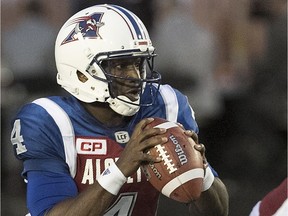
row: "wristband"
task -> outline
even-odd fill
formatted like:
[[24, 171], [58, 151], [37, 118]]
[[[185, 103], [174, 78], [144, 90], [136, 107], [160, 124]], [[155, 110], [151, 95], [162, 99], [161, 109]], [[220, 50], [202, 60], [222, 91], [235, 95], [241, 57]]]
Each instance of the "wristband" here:
[[103, 171], [103, 172], [97, 180], [100, 185], [106, 190], [112, 194], [115, 195], [117, 195], [120, 189], [126, 181], [127, 179], [124, 175], [119, 169], [115, 163], [112, 163], [107, 169]]
[[214, 181], [214, 173], [213, 175], [211, 168], [209, 166], [206, 168], [205, 175], [203, 181], [203, 185], [202, 192], [208, 190], [210, 188]]

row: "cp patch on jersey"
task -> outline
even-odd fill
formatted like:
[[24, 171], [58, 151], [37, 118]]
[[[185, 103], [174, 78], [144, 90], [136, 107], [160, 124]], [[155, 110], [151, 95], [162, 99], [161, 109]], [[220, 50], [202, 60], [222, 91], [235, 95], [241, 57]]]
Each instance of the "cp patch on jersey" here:
[[76, 138], [76, 149], [78, 154], [82, 154], [97, 155], [106, 155], [107, 153], [107, 140], [105, 139], [86, 138]]

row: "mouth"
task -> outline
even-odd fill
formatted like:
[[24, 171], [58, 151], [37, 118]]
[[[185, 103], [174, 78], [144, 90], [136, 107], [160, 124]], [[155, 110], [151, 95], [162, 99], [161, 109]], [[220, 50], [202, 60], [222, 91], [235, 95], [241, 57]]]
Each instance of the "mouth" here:
[[140, 87], [139, 89], [132, 89], [126, 92], [124, 95], [130, 99], [130, 100], [134, 102], [135, 101], [139, 100], [141, 91]]

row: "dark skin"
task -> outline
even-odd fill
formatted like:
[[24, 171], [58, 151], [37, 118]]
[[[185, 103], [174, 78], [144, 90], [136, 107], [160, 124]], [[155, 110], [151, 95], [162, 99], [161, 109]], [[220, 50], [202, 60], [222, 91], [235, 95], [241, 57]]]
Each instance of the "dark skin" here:
[[[146, 150], [158, 144], [166, 144], [167, 138], [163, 135], [166, 129], [154, 128], [144, 129], [147, 125], [153, 121], [153, 118], [147, 118], [140, 121], [136, 126], [130, 140], [127, 144], [116, 163], [118, 167], [125, 176], [128, 177], [135, 173], [142, 163], [152, 162], [157, 163], [162, 159], [146, 154]], [[66, 215], [81, 216], [101, 216], [109, 206], [113, 200], [114, 196], [99, 185], [97, 181], [88, 187], [88, 189], [80, 193], [74, 198], [68, 199], [57, 204], [46, 214], [50, 216], [62, 216]], [[189, 205], [191, 215], [196, 216], [224, 216], [228, 215], [228, 197], [226, 189], [220, 179], [216, 178], [210, 189], [202, 193], [200, 198]], [[113, 111], [108, 104], [96, 102], [94, 103], [82, 103], [85, 109], [99, 121], [108, 127], [113, 126], [117, 126], [127, 124], [129, 117], [122, 116]], [[126, 77], [135, 78], [139, 78], [141, 73], [141, 65], [138, 60], [134, 61], [116, 60], [113, 64], [113, 68], [109, 71], [118, 76], [126, 75]], [[131, 101], [136, 100], [140, 92], [136, 82], [130, 81], [126, 81], [120, 80], [113, 88], [114, 94], [125, 94]], [[195, 147], [203, 154], [203, 160], [206, 161], [205, 156], [205, 147], [200, 144]], [[185, 131], [186, 135], [191, 137], [198, 143], [197, 135], [191, 131]], [[85, 81], [85, 75], [78, 73], [79, 79]]]

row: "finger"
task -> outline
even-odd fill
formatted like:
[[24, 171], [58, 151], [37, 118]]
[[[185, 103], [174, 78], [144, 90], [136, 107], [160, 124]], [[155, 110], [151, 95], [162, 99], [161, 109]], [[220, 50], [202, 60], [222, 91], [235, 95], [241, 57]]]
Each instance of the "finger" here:
[[202, 154], [200, 155], [204, 155], [206, 151], [205, 145], [203, 144], [197, 144], [193, 146], [195, 147], [194, 148]]
[[153, 147], [159, 144], [166, 144], [164, 143], [168, 142], [168, 138], [166, 136], [160, 135], [156, 135], [158, 136], [154, 136], [149, 138], [145, 140], [141, 143], [143, 153], [144, 152], [146, 152]]
[[198, 144], [194, 145], [194, 148], [198, 151], [199, 151], [203, 158], [203, 164], [205, 170], [208, 166], [208, 163], [205, 155], [206, 149], [204, 144]]
[[192, 139], [193, 132], [190, 130], [185, 130], [184, 133], [185, 135], [191, 137]]
[[153, 120], [154, 122], [154, 118], [146, 118], [142, 120], [135, 126], [134, 132], [132, 136], [138, 136], [140, 134], [144, 134], [144, 137], [151, 136], [159, 134], [162, 134], [166, 132], [166, 129], [162, 128], [159, 128], [147, 127]]
[[182, 124], [178, 122], [177, 121], [177, 125], [183, 129], [185, 130], [184, 126]]
[[[198, 144], [199, 142], [198, 136], [196, 132], [192, 131], [192, 136], [191, 136], [194, 141]], [[204, 145], [204, 147], [205, 147], [205, 146]]]
[[154, 118], [144, 118], [146, 119], [142, 119], [135, 127], [134, 131], [142, 132], [143, 129], [149, 124], [153, 121], [154, 121]]
[[197, 133], [192, 130], [187, 130], [183, 132], [186, 133], [184, 134], [192, 138], [197, 145], [199, 142]]
[[156, 127], [157, 128], [151, 127], [146, 127], [155, 119], [151, 118], [148, 118], [143, 121], [142, 121], [138, 124], [136, 129], [134, 129], [139, 131], [133, 134], [136, 139], [137, 137], [140, 142], [142, 142], [141, 141], [157, 135], [163, 134], [168, 130], [164, 128], [160, 128]]
[[141, 131], [143, 132], [139, 134], [134, 134], [132, 135], [131, 140], [133, 140], [139, 143], [142, 149], [142, 150], [148, 147], [153, 147], [154, 145], [166, 143], [168, 139], [163, 135], [167, 130], [163, 128], [150, 128], [146, 130]]
[[154, 118], [147, 118], [143, 119], [136, 125], [134, 130], [133, 132], [130, 140], [139, 140], [139, 142], [141, 141], [141, 137], [143, 137], [143, 132], [145, 132], [144, 128], [154, 120]]

